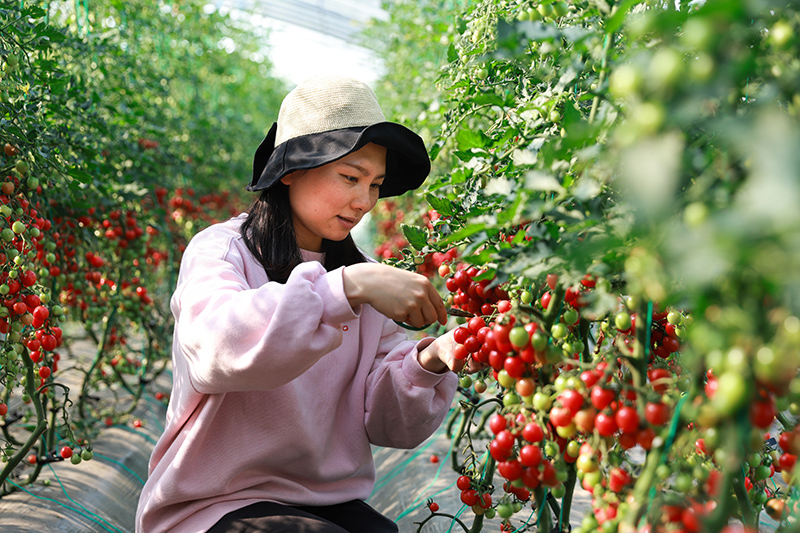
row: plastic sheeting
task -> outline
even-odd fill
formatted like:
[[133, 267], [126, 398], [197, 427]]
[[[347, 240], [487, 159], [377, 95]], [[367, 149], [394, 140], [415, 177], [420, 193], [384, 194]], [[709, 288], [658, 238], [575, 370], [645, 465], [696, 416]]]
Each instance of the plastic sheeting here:
[[[62, 461], [45, 466], [35, 484], [0, 499], [0, 532], [53, 532], [76, 533], [99, 532], [132, 533], [137, 502], [146, 476], [150, 452], [162, 429], [166, 408], [164, 404], [149, 398], [141, 401], [133, 417], [142, 420], [142, 427], [116, 426], [105, 428], [94, 442], [94, 459], [75, 465]], [[454, 485], [457, 475], [449, 465], [450, 440], [441, 431], [414, 450], [374, 449], [377, 474], [376, 486], [369, 501], [371, 505], [397, 522], [401, 532], [416, 532], [421, 521], [431, 515], [426, 506], [429, 498], [437, 502], [441, 512], [459, 516], [470, 527], [475, 516], [459, 502], [459, 491]], [[458, 526], [451, 527], [452, 521], [444, 517], [433, 517], [422, 529], [422, 533], [440, 533], [463, 530]], [[588, 504], [588, 496], [578, 494], [576, 513], [583, 512]], [[484, 531], [499, 531], [500, 520], [486, 520]], [[529, 509], [518, 514], [523, 520], [514, 521], [521, 525], [532, 513]], [[440, 460], [434, 464], [430, 458], [435, 454]]]
[[[147, 465], [152, 448], [163, 429], [166, 405], [150, 396], [141, 400], [130, 420], [140, 419], [143, 426], [135, 428], [131, 425], [106, 427], [94, 441], [94, 458], [77, 465], [62, 460], [45, 466], [35, 484], [0, 499], [0, 533], [50, 532], [78, 533], [97, 532], [132, 533], [138, 498], [147, 475]], [[461, 532], [463, 528], [446, 517], [433, 517], [420, 530], [418, 524], [431, 516], [427, 503], [431, 499], [440, 506], [439, 512], [457, 516], [470, 529], [476, 516], [459, 501], [460, 491], [454, 486], [458, 475], [451, 467], [449, 455], [451, 443], [442, 429], [415, 450], [401, 450], [378, 448], [374, 450], [377, 474], [375, 489], [368, 502], [375, 508], [397, 522], [401, 533], [430, 533]], [[577, 487], [570, 522], [574, 528], [590, 508], [590, 495]], [[517, 527], [535, 521], [536, 515], [529, 506], [512, 517], [512, 524]], [[156, 382], [156, 389], [167, 393], [170, 388], [169, 375], [165, 373]], [[501, 520], [484, 520], [484, 532], [499, 531]], [[762, 515], [762, 531], [774, 531], [774, 522]], [[501, 481], [498, 476], [493, 497], [497, 501], [502, 496]], [[435, 454], [437, 462], [430, 461]]]

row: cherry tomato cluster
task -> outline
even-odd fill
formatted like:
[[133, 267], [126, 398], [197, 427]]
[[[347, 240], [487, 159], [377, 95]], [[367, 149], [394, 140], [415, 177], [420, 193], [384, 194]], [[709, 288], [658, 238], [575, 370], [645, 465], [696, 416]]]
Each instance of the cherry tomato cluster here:
[[[636, 383], [623, 358], [633, 358], [637, 338], [643, 335], [636, 327], [637, 312], [630, 312], [626, 302], [615, 316], [589, 320], [582, 316], [600, 279], [588, 274], [574, 286], [558, 290], [558, 276], [548, 275], [544, 292], [536, 299], [528, 290], [514, 290], [514, 298], [485, 289], [491, 281], [483, 280], [477, 268], [458, 270], [447, 282], [449, 290], [470, 300], [452, 302], [475, 314], [454, 331], [457, 358], [471, 357], [490, 366], [501, 396], [502, 410], [490, 417], [488, 425], [492, 435], [487, 448], [504, 482], [505, 495], [494, 509], [501, 517], [507, 518], [539, 488], [545, 488], [553, 495], [562, 496], [566, 490], [564, 482], [573, 468], [583, 488], [593, 494], [594, 528], [617, 518], [619, 504], [630, 495], [638, 469], [624, 453], [637, 445], [647, 452], [657, 437], [666, 438], [675, 410], [676, 398], [689, 382], [681, 377], [680, 350], [684, 324], [689, 318], [679, 311], [654, 309], [647, 318], [648, 355], [640, 382]], [[476, 476], [459, 477], [462, 501], [479, 513], [487, 511], [475, 498], [491, 493], [491, 486]], [[703, 477], [712, 486], [717, 480], [718, 472], [703, 470]], [[590, 328], [596, 334], [590, 354], [585, 337]], [[558, 308], [550, 311], [549, 331], [545, 317], [559, 294]], [[677, 485], [685, 484], [686, 478], [680, 475]]]
[[487, 510], [492, 509], [492, 498], [491, 494], [486, 488], [482, 488], [479, 484], [474, 484], [473, 479], [465, 475], [458, 478], [456, 484], [457, 488], [461, 491], [460, 498], [461, 502], [471, 508], [477, 514], [485, 514]]
[[[55, 350], [62, 344], [63, 334], [58, 324], [66, 319], [64, 311], [53, 299], [50, 290], [50, 276], [62, 274], [55, 265], [57, 245], [53, 221], [45, 213], [49, 211], [49, 206], [42, 198], [43, 188], [38, 179], [29, 175], [28, 163], [13, 146], [6, 144], [3, 151], [8, 163], [13, 163], [14, 175], [7, 176], [0, 186], [0, 311], [0, 333], [4, 334], [0, 352], [0, 406], [0, 416], [10, 416], [7, 402], [17, 394], [23, 404], [29, 404], [40, 396], [58, 403], [49, 384], [58, 370], [60, 356]], [[1, 454], [6, 461], [15, 451], [14, 447], [6, 447]], [[10, 420], [17, 420], [20, 415], [15, 411]], [[32, 369], [35, 382], [28, 381]]]
[[504, 289], [498, 286], [492, 286], [493, 278], [485, 278], [484, 273], [475, 266], [460, 266], [445, 281], [446, 288], [451, 294], [449, 300], [452, 306], [474, 315], [489, 316], [493, 315], [500, 301], [508, 299], [509, 295]]
[[[154, 306], [160, 281], [170, 277], [157, 269], [173, 268], [179, 259], [178, 253], [200, 224], [214, 222], [239, 210], [231, 204], [227, 194], [210, 194], [196, 198], [193, 189], [169, 191], [159, 187], [152, 197], [139, 198], [126, 209], [94, 206], [80, 210], [47, 195], [48, 184], [31, 175], [29, 164], [16, 148], [7, 144], [0, 156], [12, 173], [0, 182], [0, 331], [4, 335], [0, 355], [0, 413], [8, 428], [15, 420], [28, 420], [38, 411], [27, 405], [49, 403], [46, 412], [64, 402], [66, 412], [67, 397], [56, 396], [56, 391], [66, 391], [58, 382], [60, 355], [56, 351], [64, 340], [59, 323], [71, 316], [91, 329], [98, 323], [108, 330], [97, 335], [102, 359], [86, 375], [83, 387], [87, 392], [101, 382], [108, 388], [125, 374], [136, 375], [135, 386], [142, 386], [138, 376], [144, 360], [156, 361], [152, 350], [164, 350], [168, 345], [169, 326]], [[93, 433], [89, 419], [76, 426], [65, 426], [57, 432], [62, 440], [72, 441], [58, 453], [30, 454], [38, 465], [58, 458], [79, 461], [84, 454], [70, 452], [78, 444], [86, 453], [89, 441], [73, 434], [71, 428], [80, 426], [90, 437]], [[134, 329], [141, 338], [143, 323], [147, 330], [147, 354], [137, 347], [132, 350], [126, 345]], [[15, 462], [31, 450], [5, 446], [1, 453], [4, 460]], [[29, 381], [26, 366], [33, 365], [35, 383]], [[104, 416], [92, 408], [79, 412]], [[142, 145], [144, 149], [154, 148], [151, 141]], [[55, 450], [59, 442], [47, 442]], [[88, 394], [77, 399], [82, 404]], [[22, 402], [10, 402], [16, 397]]]

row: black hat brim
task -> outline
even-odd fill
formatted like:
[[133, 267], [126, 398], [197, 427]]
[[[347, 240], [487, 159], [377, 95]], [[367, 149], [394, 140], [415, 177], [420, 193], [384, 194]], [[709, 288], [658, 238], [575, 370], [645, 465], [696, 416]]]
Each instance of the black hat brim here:
[[270, 187], [291, 172], [316, 168], [337, 160], [361, 148], [371, 142], [387, 148], [386, 177], [380, 191], [381, 198], [399, 195], [422, 185], [430, 172], [431, 164], [423, 141], [416, 133], [398, 123], [383, 122], [364, 127], [346, 128], [300, 136], [288, 140], [274, 147], [278, 124], [274, 124], [256, 151], [254, 159], [252, 182], [247, 187], [247, 191], [260, 191]]

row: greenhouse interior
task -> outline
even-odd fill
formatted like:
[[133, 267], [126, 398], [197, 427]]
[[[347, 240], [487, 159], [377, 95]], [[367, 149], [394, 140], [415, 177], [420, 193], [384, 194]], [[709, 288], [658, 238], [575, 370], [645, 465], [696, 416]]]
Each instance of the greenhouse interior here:
[[800, 2], [767, 0], [48, 0], [0, 0], [0, 430], [0, 530], [11, 532], [203, 533], [269, 531], [444, 533], [800, 533], [800, 165]]

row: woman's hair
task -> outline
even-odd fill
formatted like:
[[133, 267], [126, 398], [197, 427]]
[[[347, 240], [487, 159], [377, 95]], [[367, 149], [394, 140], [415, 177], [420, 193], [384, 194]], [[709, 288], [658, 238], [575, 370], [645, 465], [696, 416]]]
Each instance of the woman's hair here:
[[[248, 215], [240, 228], [240, 232], [248, 249], [264, 268], [270, 280], [285, 283], [293, 269], [303, 261], [301, 253], [296, 240], [287, 186], [280, 182], [263, 191], [259, 197], [251, 204]], [[343, 241], [334, 241], [323, 239], [322, 250], [325, 254], [324, 266], [328, 272], [339, 267], [368, 261], [356, 246], [350, 234]]]

